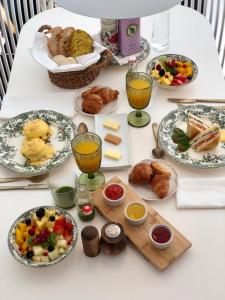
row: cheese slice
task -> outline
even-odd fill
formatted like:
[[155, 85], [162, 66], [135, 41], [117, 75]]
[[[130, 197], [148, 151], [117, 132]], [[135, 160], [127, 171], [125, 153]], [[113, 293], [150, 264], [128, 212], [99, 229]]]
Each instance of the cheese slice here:
[[220, 142], [225, 142], [225, 129], [221, 129], [220, 132], [221, 133]]
[[103, 127], [105, 127], [113, 130], [116, 131], [120, 128], [120, 124], [118, 122], [110, 120], [111, 119], [105, 119], [103, 123]]
[[106, 157], [116, 160], [119, 160], [121, 157], [121, 153], [118, 151], [114, 151], [109, 149], [105, 151], [104, 154]]

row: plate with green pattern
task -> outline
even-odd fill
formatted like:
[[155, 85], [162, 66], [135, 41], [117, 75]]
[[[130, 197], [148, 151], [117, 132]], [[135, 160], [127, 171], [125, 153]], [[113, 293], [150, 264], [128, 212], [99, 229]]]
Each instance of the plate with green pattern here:
[[[62, 165], [72, 154], [70, 142], [74, 137], [76, 130], [75, 124], [67, 117], [57, 112], [48, 110], [39, 110], [35, 111], [31, 111], [23, 113], [12, 118], [5, 122], [0, 128], [0, 164], [11, 170], [27, 176], [39, 175], [44, 174]], [[54, 154], [52, 158], [47, 160], [40, 166], [31, 165], [27, 159], [21, 154], [21, 147], [24, 139], [23, 132], [23, 128], [26, 123], [35, 119], [40, 119], [46, 122], [50, 127], [52, 134], [47, 142], [54, 148]]]
[[182, 105], [177, 109], [172, 111], [167, 115], [163, 119], [160, 124], [159, 129], [159, 142], [163, 150], [173, 159], [183, 164], [191, 166], [197, 168], [207, 169], [208, 168], [216, 168], [220, 167], [225, 166], [225, 142], [220, 142], [218, 146], [211, 150], [206, 151], [196, 152], [190, 147], [186, 152], [181, 152], [177, 150], [177, 144], [174, 143], [172, 139], [172, 133], [174, 128], [177, 127], [186, 132], [186, 122], [188, 113], [190, 112], [195, 115], [209, 121], [213, 123], [218, 123], [221, 129], [225, 129], [225, 110], [210, 106], [200, 105], [192, 105], [186, 106]]

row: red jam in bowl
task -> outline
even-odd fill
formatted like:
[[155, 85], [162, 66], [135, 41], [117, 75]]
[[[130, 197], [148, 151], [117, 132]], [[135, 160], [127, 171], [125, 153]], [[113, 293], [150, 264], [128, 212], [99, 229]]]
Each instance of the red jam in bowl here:
[[169, 229], [164, 226], [159, 226], [155, 228], [154, 228], [152, 232], [152, 237], [155, 242], [160, 243], [166, 243], [170, 240], [171, 236], [171, 233]]
[[124, 190], [120, 185], [116, 184], [112, 184], [108, 186], [105, 190], [105, 195], [108, 199], [113, 200], [119, 200], [122, 196], [123, 198], [124, 192]]

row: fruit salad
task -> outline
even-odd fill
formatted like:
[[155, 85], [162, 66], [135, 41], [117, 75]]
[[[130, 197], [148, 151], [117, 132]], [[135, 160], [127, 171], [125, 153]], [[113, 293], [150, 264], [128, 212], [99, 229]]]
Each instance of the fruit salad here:
[[32, 212], [18, 223], [15, 232], [15, 241], [21, 255], [34, 262], [42, 263], [46, 262], [53, 261], [66, 252], [71, 244], [73, 240], [73, 229], [74, 225], [67, 220], [64, 216], [59, 214], [53, 209], [49, 209], [41, 207], [35, 211], [37, 212]]
[[193, 74], [193, 69], [192, 62], [188, 61], [172, 59], [169, 59], [165, 57], [161, 57], [160, 59], [156, 60], [154, 68], [151, 70], [150, 75], [157, 80], [158, 83], [165, 86], [177, 86], [185, 84], [192, 80]]

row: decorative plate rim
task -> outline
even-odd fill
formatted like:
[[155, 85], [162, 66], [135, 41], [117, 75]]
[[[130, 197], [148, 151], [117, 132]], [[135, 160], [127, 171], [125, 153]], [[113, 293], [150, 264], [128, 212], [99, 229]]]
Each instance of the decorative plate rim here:
[[[25, 166], [24, 165], [24, 170], [20, 171], [18, 169], [15, 165], [9, 162], [6, 162], [3, 157], [0, 157], [0, 165], [1, 165], [9, 169], [18, 173], [27, 175], [28, 176], [39, 175], [47, 173], [56, 168], [60, 166], [71, 157], [72, 153], [71, 149], [67, 149], [67, 154], [65, 150], [63, 156], [59, 162], [59, 160], [52, 164], [50, 159], [50, 163], [47, 165], [43, 164], [45, 165], [40, 166], [39, 171], [37, 166], [35, 170], [27, 170]], [[27, 118], [32, 117], [32, 115], [38, 114], [55, 115], [53, 116], [62, 118], [69, 124], [72, 135], [71, 134], [71, 139], [75, 136], [76, 132], [76, 125], [66, 116], [56, 111], [50, 110], [32, 110], [19, 114], [14, 117], [9, 119], [5, 122], [4, 122], [0, 128], [0, 145], [5, 141], [3, 140], [4, 136], [3, 133], [5, 129], [6, 131], [6, 127], [10, 125], [13, 121], [18, 119], [21, 118]], [[2, 137], [2, 142], [1, 140]]]
[[[176, 156], [175, 156], [169, 152], [166, 146], [162, 140], [162, 133], [164, 124], [166, 121], [168, 119], [173, 115], [182, 110], [187, 110], [193, 112], [191, 113], [196, 113], [196, 110], [204, 110], [204, 109], [208, 110], [213, 110], [218, 114], [224, 113], [224, 119], [225, 117], [225, 111], [220, 110], [217, 108], [212, 106], [200, 105], [183, 105], [179, 107], [178, 108], [171, 111], [163, 118], [159, 125], [159, 131], [158, 129], [159, 138], [159, 142], [161, 147], [167, 154], [171, 159], [183, 165], [184, 165], [198, 169], [213, 169], [223, 167], [225, 166], [225, 155], [223, 160], [221, 163], [213, 164], [212, 163], [208, 164], [204, 164], [203, 165], [202, 160], [194, 160], [199, 163], [194, 164], [190, 161], [186, 159], [182, 159]], [[170, 137], [171, 141], [173, 140]]]
[[146, 66], [146, 73], [150, 75], [152, 77], [150, 74], [150, 72], [152, 69], [153, 62], [154, 64], [156, 60], [163, 56], [168, 57], [178, 57], [182, 58], [187, 61], [189, 61], [192, 63], [194, 71], [192, 79], [186, 83], [182, 84], [183, 85], [171, 86], [166, 86], [159, 83], [158, 82], [155, 77], [154, 79], [153, 77], [153, 83], [154, 81], [157, 85], [158, 86], [167, 89], [175, 89], [181, 87], [186, 86], [190, 84], [197, 78], [198, 74], [198, 69], [197, 65], [193, 60], [186, 56], [181, 54], [169, 53], [171, 54], [165, 54], [159, 55], [150, 60]]
[[[50, 266], [54, 265], [58, 263], [64, 259], [71, 253], [75, 246], [77, 242], [78, 238], [78, 228], [77, 224], [72, 215], [63, 209], [59, 208], [55, 206], [50, 206], [46, 205], [44, 206], [39, 206], [28, 210], [21, 214], [12, 224], [9, 230], [7, 238], [8, 247], [11, 254], [15, 260], [24, 265], [30, 267], [37, 268], [41, 268]], [[69, 248], [65, 253], [61, 255], [56, 259], [52, 261], [40, 263], [30, 261], [24, 257], [21, 256], [16, 248], [13, 244], [15, 242], [12, 237], [13, 233], [13, 230], [15, 230], [17, 224], [29, 214], [32, 212], [36, 212], [35, 211], [40, 208], [51, 209], [61, 213], [62, 214], [68, 219], [69, 219], [74, 226], [73, 231], [73, 241]]]

